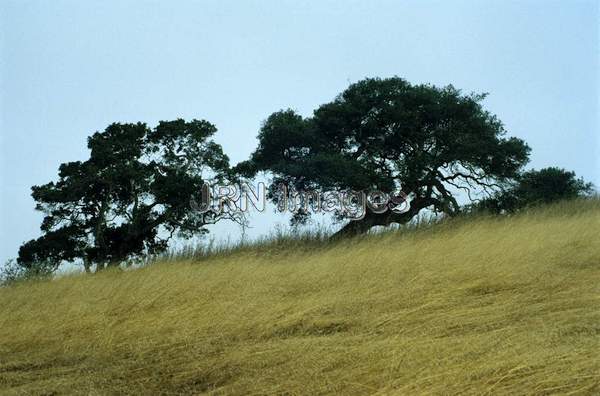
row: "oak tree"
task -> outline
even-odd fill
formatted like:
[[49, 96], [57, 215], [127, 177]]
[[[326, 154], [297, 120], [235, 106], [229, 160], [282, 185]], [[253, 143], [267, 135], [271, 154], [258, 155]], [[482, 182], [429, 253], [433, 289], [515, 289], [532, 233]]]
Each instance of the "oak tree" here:
[[[374, 226], [408, 222], [421, 211], [427, 208], [450, 215], [458, 213], [461, 208], [457, 199], [460, 190], [467, 195], [477, 191], [492, 193], [512, 182], [528, 159], [529, 148], [521, 139], [505, 136], [506, 132], [500, 120], [482, 107], [483, 94], [465, 94], [451, 86], [414, 85], [401, 78], [395, 77], [386, 79], [370, 78], [352, 84], [331, 102], [319, 106], [310, 117], [303, 117], [291, 109], [279, 111], [267, 117], [258, 135], [259, 145], [249, 160], [238, 165], [236, 169], [242, 175], [251, 176], [261, 171], [271, 172], [275, 183], [289, 186], [289, 191], [311, 190], [328, 191], [358, 191], [377, 190], [390, 194], [401, 190], [410, 196], [410, 209], [403, 213], [388, 211], [381, 213], [369, 209], [362, 220], [349, 221], [338, 234], [353, 234], [365, 232]], [[295, 218], [296, 221], [305, 221], [309, 213], [305, 212]], [[272, 194], [270, 199], [277, 200], [279, 196]]]
[[212, 211], [201, 213], [192, 209], [189, 201], [199, 195], [205, 179], [225, 180], [230, 173], [229, 161], [222, 148], [210, 138], [217, 130], [211, 123], [201, 120], [186, 121], [179, 119], [172, 121], [161, 121], [153, 130], [143, 123], [113, 123], [102, 132], [94, 133], [88, 140], [89, 160], [63, 163], [59, 168], [58, 181], [32, 187], [32, 196], [37, 204], [36, 209], [45, 214], [41, 227], [43, 235], [22, 245], [19, 251], [18, 262], [21, 266], [55, 269], [63, 262], [81, 262], [87, 271], [118, 265], [136, 256], [160, 253], [167, 248], [169, 240], [175, 236], [186, 238], [207, 232], [206, 226], [222, 219], [229, 215]]

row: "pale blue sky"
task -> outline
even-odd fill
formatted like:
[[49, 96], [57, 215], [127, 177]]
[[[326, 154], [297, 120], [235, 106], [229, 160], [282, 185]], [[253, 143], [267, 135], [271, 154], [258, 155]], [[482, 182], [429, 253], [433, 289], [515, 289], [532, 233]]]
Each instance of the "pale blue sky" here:
[[[115, 121], [125, 122], [144, 121], [153, 126], [160, 119], [205, 118], [220, 128], [216, 136], [234, 163], [246, 158], [254, 148], [260, 122], [279, 108], [293, 107], [305, 115], [343, 90], [350, 83], [368, 76], [401, 76], [414, 83], [452, 84], [467, 91], [490, 92], [485, 106], [503, 120], [510, 134], [525, 139], [533, 149], [531, 167], [562, 166], [600, 185], [599, 156], [599, 14], [597, 1], [295, 1], [17, 1], [0, 0], [1, 47], [0, 172], [2, 190], [0, 198], [0, 262], [15, 256], [20, 243], [39, 235], [40, 214], [35, 212], [29, 186], [55, 180], [59, 163], [87, 158], [86, 137]], [[267, 232], [272, 218], [255, 220], [254, 236]]]

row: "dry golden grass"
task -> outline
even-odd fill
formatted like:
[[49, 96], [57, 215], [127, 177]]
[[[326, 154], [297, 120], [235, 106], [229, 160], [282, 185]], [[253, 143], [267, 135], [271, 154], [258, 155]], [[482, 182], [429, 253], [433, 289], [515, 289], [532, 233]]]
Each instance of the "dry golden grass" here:
[[245, 250], [199, 262], [159, 263], [139, 270], [27, 282], [0, 289], [0, 394], [311, 394], [600, 394], [600, 205], [598, 201], [557, 205], [512, 218], [464, 220], [402, 235], [390, 234], [346, 241], [312, 250]]

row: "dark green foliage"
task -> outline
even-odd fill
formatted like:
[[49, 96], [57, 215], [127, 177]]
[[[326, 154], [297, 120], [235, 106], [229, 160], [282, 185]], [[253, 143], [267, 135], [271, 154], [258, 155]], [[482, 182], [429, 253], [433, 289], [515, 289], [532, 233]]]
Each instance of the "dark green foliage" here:
[[59, 181], [32, 187], [32, 195], [37, 203], [36, 209], [46, 214], [41, 227], [43, 235], [22, 245], [19, 251], [18, 263], [25, 268], [42, 265], [53, 270], [61, 263], [81, 260], [88, 271], [94, 264], [98, 270], [108, 265], [117, 265], [137, 255], [159, 253], [166, 249], [169, 239], [175, 234], [186, 237], [207, 232], [205, 225], [219, 220], [224, 216], [211, 212], [200, 214], [191, 209], [190, 200], [198, 197], [206, 177], [222, 180], [229, 175], [229, 163], [220, 146], [209, 139], [217, 129], [209, 122], [194, 120], [190, 122], [180, 120], [160, 122], [156, 128], [150, 129], [144, 124], [112, 124], [103, 132], [97, 132], [88, 139], [89, 160], [62, 164], [59, 169]]
[[[403, 79], [395, 77], [387, 79], [366, 79], [352, 85], [331, 102], [316, 108], [312, 117], [304, 118], [290, 110], [279, 111], [267, 118], [259, 133], [259, 146], [249, 160], [239, 165], [236, 170], [246, 176], [251, 176], [262, 170], [273, 173], [275, 184], [284, 183], [292, 190], [357, 191], [379, 190], [389, 194], [400, 189], [411, 195], [411, 210], [401, 214], [390, 212], [379, 214], [368, 211], [364, 219], [350, 222], [341, 233], [358, 233], [366, 231], [373, 226], [407, 222], [425, 208], [453, 215], [460, 210], [455, 194], [460, 190], [493, 190], [506, 185], [516, 177], [522, 167], [528, 160], [529, 148], [521, 139], [504, 138], [505, 131], [500, 120], [482, 108], [481, 102], [485, 95], [466, 95], [451, 86], [440, 88], [429, 85], [412, 85]], [[303, 221], [307, 216], [296, 216], [295, 221]], [[274, 202], [278, 196], [271, 195]]]
[[474, 205], [473, 208], [479, 210], [485, 210], [493, 213], [514, 212], [520, 209], [537, 205], [542, 204], [588, 196], [592, 194], [594, 190], [592, 184], [586, 182], [581, 178], [577, 178], [574, 172], [555, 167], [550, 167], [539, 170], [533, 170], [525, 172], [518, 178], [518, 182], [512, 187]]

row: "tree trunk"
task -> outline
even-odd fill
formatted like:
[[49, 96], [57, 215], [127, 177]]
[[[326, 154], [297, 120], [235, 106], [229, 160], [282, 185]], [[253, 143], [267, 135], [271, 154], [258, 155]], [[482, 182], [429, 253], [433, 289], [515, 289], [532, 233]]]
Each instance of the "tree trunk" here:
[[339, 238], [356, 236], [368, 232], [373, 226], [387, 226], [394, 222], [394, 213], [387, 212], [380, 214], [378, 214], [368, 211], [364, 218], [360, 220], [352, 220], [331, 236], [332, 239], [339, 239]]
[[338, 239], [344, 237], [350, 237], [366, 233], [374, 226], [388, 226], [393, 223], [403, 224], [407, 223], [423, 209], [432, 205], [440, 205], [439, 201], [431, 197], [418, 197], [410, 201], [410, 208], [407, 212], [401, 213], [396, 213], [390, 210], [380, 214], [374, 213], [367, 208], [367, 212], [364, 218], [360, 220], [352, 220], [338, 231], [331, 236], [331, 239]]

